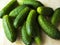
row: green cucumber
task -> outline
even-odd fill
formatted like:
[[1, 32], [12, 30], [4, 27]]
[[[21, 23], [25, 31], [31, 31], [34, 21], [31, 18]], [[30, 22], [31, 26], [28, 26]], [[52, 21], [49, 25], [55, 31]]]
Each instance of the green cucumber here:
[[22, 5], [20, 6], [19, 6], [12, 10], [9, 14], [9, 16], [14, 17], [16, 17], [26, 6], [27, 5]]
[[31, 10], [27, 18], [26, 22], [26, 26], [27, 34], [30, 36], [32, 36], [37, 45], [40, 45], [41, 41], [40, 38], [41, 40], [40, 35], [40, 34], [38, 26], [36, 22], [37, 14], [35, 10]]
[[30, 10], [30, 8], [29, 7], [25, 7], [18, 15], [15, 19], [13, 24], [15, 28], [17, 28], [22, 25], [26, 18]]
[[51, 22], [53, 25], [57, 25], [58, 22], [60, 22], [60, 8], [57, 8], [54, 13], [52, 17]]
[[41, 45], [41, 38], [38, 36], [37, 35], [34, 39], [36, 44], [39, 45]]
[[40, 27], [39, 27], [37, 22], [35, 22], [34, 28], [35, 30], [34, 31], [35, 37], [34, 35], [34, 40], [36, 44], [37, 45], [41, 45], [41, 32]]
[[9, 22], [11, 22], [8, 15], [4, 15], [6, 16], [3, 16], [3, 26], [5, 34], [9, 41], [13, 42], [16, 41], [17, 36], [16, 31], [12, 24]]
[[48, 22], [43, 15], [39, 15], [38, 17], [38, 21], [44, 32], [49, 36], [54, 39], [60, 39], [60, 32], [53, 24]]
[[31, 44], [31, 40], [32, 40], [30, 36], [29, 37], [26, 31], [26, 23], [24, 23], [21, 29], [22, 39], [25, 44], [26, 45], [30, 45]]
[[28, 0], [25, 0], [21, 1], [23, 0], [18, 0], [18, 3], [21, 5], [25, 4], [32, 8], [36, 8], [35, 9], [39, 6], [44, 6], [41, 2], [37, 1], [30, 0], [26, 1]]
[[9, 2], [0, 12], [0, 18], [2, 18], [5, 14], [9, 14], [11, 10], [15, 8], [15, 6], [16, 8], [18, 4], [16, 0], [13, 0]]
[[42, 6], [37, 8], [37, 12], [42, 15], [46, 15], [44, 16], [48, 15], [46, 16], [52, 16], [54, 12], [52, 8], [48, 7], [44, 7]]
[[26, 23], [26, 27], [27, 33], [30, 37], [31, 36], [33, 35], [34, 27], [34, 23], [36, 19], [36, 17], [37, 15], [35, 10], [31, 10], [27, 18]]

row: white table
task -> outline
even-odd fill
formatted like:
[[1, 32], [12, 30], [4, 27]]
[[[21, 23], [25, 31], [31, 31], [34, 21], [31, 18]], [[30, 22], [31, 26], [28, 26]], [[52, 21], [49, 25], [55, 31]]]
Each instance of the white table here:
[[[24, 45], [24, 43], [20, 40], [22, 39], [17, 39], [16, 42], [12, 43], [5, 37], [4, 30], [2, 24], [2, 19], [0, 19], [0, 45]], [[45, 33], [42, 33], [43, 37], [42, 35], [43, 39], [43, 41], [41, 45], [60, 45], [60, 40], [50, 39], [52, 38], [48, 37]], [[60, 0], [38, 0], [41, 1], [45, 6], [52, 7], [54, 9], [58, 8], [59, 6], [60, 8]], [[0, 0], [0, 11], [7, 3], [11, 0]]]

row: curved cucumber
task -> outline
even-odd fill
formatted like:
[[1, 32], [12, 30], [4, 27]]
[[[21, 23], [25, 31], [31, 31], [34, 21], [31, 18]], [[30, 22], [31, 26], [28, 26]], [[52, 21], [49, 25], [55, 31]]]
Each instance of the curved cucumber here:
[[26, 24], [24, 23], [21, 30], [22, 38], [23, 41], [26, 45], [30, 45], [31, 41], [31, 37], [29, 36], [28, 35], [26, 31]]
[[26, 22], [26, 26], [27, 34], [30, 36], [32, 36], [34, 28], [34, 26], [33, 26], [36, 19], [36, 17], [37, 15], [35, 10], [31, 10], [27, 18]]
[[29, 7], [25, 7], [18, 15], [15, 19], [13, 25], [14, 23], [14, 27], [17, 28], [19, 27], [17, 26], [21, 26], [25, 20], [30, 10], [30, 8]]
[[38, 17], [38, 21], [44, 32], [51, 37], [55, 39], [60, 39], [60, 33], [56, 27], [52, 24], [47, 21], [43, 15], [39, 15]]
[[5, 34], [9, 41], [10, 40], [12, 42], [14, 42], [16, 40], [17, 36], [16, 31], [13, 26], [10, 22], [9, 17], [10, 16], [6, 15], [4, 16], [3, 17], [3, 26]]
[[11, 10], [15, 8], [16, 6], [17, 8], [17, 4], [18, 5], [16, 0], [13, 0], [9, 2], [0, 12], [0, 18], [4, 16], [5, 14], [9, 14]]
[[48, 7], [44, 7], [42, 6], [37, 8], [37, 12], [42, 15], [46, 15], [44, 16], [48, 15], [46, 16], [52, 16], [54, 12], [52, 8]]
[[26, 6], [27, 5], [22, 5], [20, 6], [19, 6], [14, 9], [10, 12], [9, 16], [14, 17], [16, 17]]
[[36, 9], [38, 6], [43, 6], [43, 4], [41, 2], [37, 1], [30, 0], [26, 1], [28, 0], [22, 0], [24, 1], [20, 0], [22, 1], [18, 0], [18, 3], [21, 5], [25, 4], [32, 8], [32, 7]]
[[60, 20], [60, 8], [59, 8], [57, 9], [56, 9], [52, 17], [51, 22], [53, 25], [57, 25], [57, 24]]

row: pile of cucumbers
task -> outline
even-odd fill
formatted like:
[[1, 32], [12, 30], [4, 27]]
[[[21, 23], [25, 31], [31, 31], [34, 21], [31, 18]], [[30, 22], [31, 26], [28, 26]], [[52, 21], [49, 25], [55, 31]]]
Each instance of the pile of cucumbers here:
[[22, 40], [25, 44], [26, 45], [32, 45], [33, 40], [36, 44], [37, 45], [41, 45], [42, 40], [41, 35], [41, 28], [42, 30], [43, 31], [49, 36], [54, 39], [60, 39], [60, 32], [57, 27], [57, 25], [60, 21], [60, 8], [58, 8], [54, 11], [52, 8], [44, 6], [41, 2], [34, 0], [17, 0], [19, 1], [15, 0], [11, 0], [0, 12], [0, 17], [3, 21], [3, 25], [4, 31], [6, 36], [9, 41], [14, 42], [16, 41], [17, 37], [19, 31], [18, 31], [17, 32], [18, 28], [22, 28], [20, 29], [19, 29], [21, 32], [19, 33], [22, 33], [18, 35], [21, 35], [22, 39]]

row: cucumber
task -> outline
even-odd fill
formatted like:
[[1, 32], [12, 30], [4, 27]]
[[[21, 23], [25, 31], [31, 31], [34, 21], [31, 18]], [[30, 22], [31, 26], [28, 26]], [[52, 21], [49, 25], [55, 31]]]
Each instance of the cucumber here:
[[31, 36], [33, 35], [34, 27], [35, 26], [33, 26], [37, 15], [35, 10], [31, 10], [28, 15], [26, 22], [26, 27], [27, 33], [30, 37]]
[[9, 2], [0, 12], [0, 18], [2, 18], [5, 14], [9, 14], [11, 10], [15, 8], [15, 6], [16, 8], [18, 4], [16, 0], [13, 0]]
[[22, 5], [20, 6], [19, 6], [12, 10], [9, 14], [9, 16], [10, 16], [15, 18], [26, 6], [27, 5]]
[[28, 0], [18, 0], [18, 3], [21, 5], [25, 4], [32, 8], [36, 9], [38, 6], [44, 6], [41, 2], [37, 1], [30, 0], [26, 1]]
[[27, 34], [30, 36], [32, 36], [37, 45], [40, 45], [41, 41], [40, 38], [41, 40], [40, 35], [40, 34], [38, 26], [36, 22], [36, 20], [37, 14], [35, 10], [31, 10], [27, 18], [26, 22], [26, 26]]
[[41, 38], [38, 36], [37, 35], [34, 39], [36, 44], [39, 45], [41, 45]]
[[16, 31], [12, 24], [9, 22], [11, 22], [8, 15], [4, 15], [6, 16], [3, 16], [3, 26], [5, 34], [8, 40], [12, 42], [15, 42], [17, 37]]
[[35, 29], [34, 32], [35, 36], [34, 37], [34, 41], [36, 44], [37, 45], [41, 45], [41, 32], [40, 27], [39, 27], [37, 22], [35, 22], [34, 29]]
[[60, 32], [53, 24], [48, 22], [43, 15], [39, 15], [38, 18], [39, 25], [40, 25], [45, 33], [49, 36], [54, 39], [60, 39]]
[[30, 10], [30, 8], [29, 7], [25, 7], [18, 15], [15, 19], [13, 23], [14, 27], [17, 28], [22, 25], [26, 18]]
[[59, 21], [60, 23], [60, 8], [57, 8], [54, 13], [51, 19], [51, 23], [56, 26], [58, 23]]
[[30, 36], [29, 37], [26, 31], [26, 23], [24, 23], [21, 29], [22, 39], [25, 44], [26, 45], [31, 45], [31, 40], [32, 40]]
[[42, 7], [38, 7], [37, 10], [38, 13], [45, 16], [52, 16], [54, 12], [52, 8], [48, 7], [46, 7], [40, 6]]

